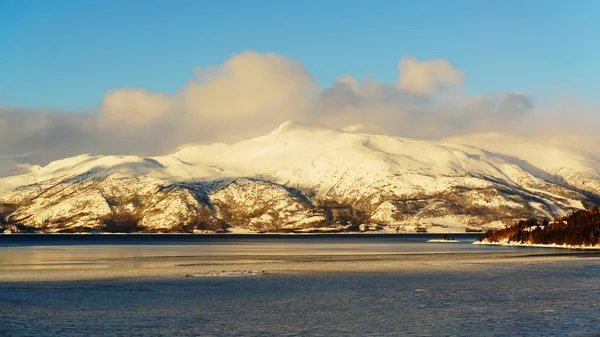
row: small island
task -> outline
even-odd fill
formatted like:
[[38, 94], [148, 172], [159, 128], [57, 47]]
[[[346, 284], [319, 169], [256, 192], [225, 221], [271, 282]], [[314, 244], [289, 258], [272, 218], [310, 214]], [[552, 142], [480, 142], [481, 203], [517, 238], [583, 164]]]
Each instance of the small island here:
[[500, 230], [486, 232], [483, 238], [473, 243], [476, 244], [505, 245], [523, 246], [544, 247], [578, 249], [600, 249], [600, 210], [597, 206], [587, 210], [581, 210], [575, 211], [566, 216], [557, 218], [554, 221], [544, 220], [540, 223], [537, 219], [521, 220], [514, 225]]
[[454, 236], [443, 235], [441, 235], [436, 238], [437, 239], [431, 239], [426, 242], [433, 243], [457, 243], [461, 241], [457, 240], [456, 240]]

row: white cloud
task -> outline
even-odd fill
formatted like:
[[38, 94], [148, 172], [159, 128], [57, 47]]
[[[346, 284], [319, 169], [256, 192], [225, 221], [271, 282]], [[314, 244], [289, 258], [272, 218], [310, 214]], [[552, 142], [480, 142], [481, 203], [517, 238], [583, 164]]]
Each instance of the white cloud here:
[[276, 126], [279, 121], [298, 118], [314, 93], [318, 88], [307, 70], [296, 60], [270, 53], [264, 54], [249, 51], [234, 56], [221, 65], [195, 71], [197, 78], [191, 80], [177, 94], [170, 96], [160, 93], [153, 93], [145, 90], [123, 88], [109, 92], [105, 97], [97, 118], [98, 128], [103, 131], [116, 133], [142, 129], [146, 132], [154, 132], [158, 137], [166, 132], [175, 132], [174, 137], [182, 141], [213, 138], [231, 139], [230, 134], [248, 134], [247, 129], [259, 129], [264, 125], [263, 131]]
[[[439, 138], [463, 133], [493, 131], [508, 132], [543, 132], [565, 128], [565, 123], [550, 124], [544, 121], [545, 112], [557, 117], [572, 113], [575, 106], [582, 116], [597, 110], [597, 106], [571, 103], [535, 108], [530, 97], [521, 93], [493, 93], [469, 97], [464, 90], [466, 79], [465, 74], [444, 59], [420, 61], [410, 57], [403, 57], [398, 64], [398, 83], [386, 84], [370, 78], [362, 81], [350, 76], [341, 77], [329, 88], [319, 89], [311, 75], [299, 61], [271, 53], [263, 54], [249, 51], [234, 56], [220, 65], [196, 71], [196, 76], [174, 95], [152, 92], [141, 89], [120, 88], [107, 93], [99, 109], [92, 113], [71, 113], [0, 107], [0, 158], [35, 153], [30, 162], [40, 163], [81, 153], [112, 154], [160, 154], [187, 142], [235, 141], [268, 132], [286, 120], [316, 122], [353, 132], [371, 132], [422, 138]], [[585, 120], [576, 123], [571, 117], [570, 130], [583, 131], [582, 125], [598, 125]]]
[[399, 74], [398, 83], [398, 87], [406, 91], [424, 94], [431, 94], [437, 91], [447, 89], [462, 89], [465, 84], [465, 75], [462, 71], [457, 69], [446, 60], [441, 59], [437, 59], [426, 61], [420, 61], [415, 58], [404, 56], [398, 63]]
[[234, 120], [238, 118], [254, 118], [267, 115], [284, 116], [306, 101], [311, 91], [317, 88], [312, 78], [300, 62], [271, 53], [261, 54], [249, 51], [232, 57], [219, 67], [196, 71], [198, 79], [190, 82], [181, 95], [183, 101], [186, 114], [202, 116], [214, 120]]
[[98, 118], [98, 126], [102, 129], [113, 130], [122, 128], [127, 129], [150, 125], [159, 122], [173, 111], [173, 103], [171, 98], [161, 93], [151, 93], [147, 91], [139, 89], [130, 89], [124, 88], [109, 92], [104, 98]]

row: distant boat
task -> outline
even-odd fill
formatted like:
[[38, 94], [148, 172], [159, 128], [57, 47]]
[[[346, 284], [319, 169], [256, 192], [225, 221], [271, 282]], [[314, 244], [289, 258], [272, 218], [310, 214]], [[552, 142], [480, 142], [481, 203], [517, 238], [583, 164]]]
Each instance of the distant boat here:
[[445, 235], [441, 236], [439, 236], [435, 239], [428, 240], [427, 242], [432, 243], [457, 243], [461, 241], [455, 239], [454, 236], [450, 237]]

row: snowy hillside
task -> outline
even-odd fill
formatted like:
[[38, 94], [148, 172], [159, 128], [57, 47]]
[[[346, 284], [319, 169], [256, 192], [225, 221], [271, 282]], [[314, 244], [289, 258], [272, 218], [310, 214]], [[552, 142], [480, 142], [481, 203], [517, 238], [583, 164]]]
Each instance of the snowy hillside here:
[[507, 161], [511, 161], [547, 180], [564, 184], [568, 184], [576, 188], [592, 192], [600, 196], [600, 149], [597, 145], [600, 139], [550, 135], [544, 138], [529, 139], [513, 137], [500, 134], [477, 134], [473, 135], [453, 138], [448, 141], [479, 147], [505, 157]]
[[0, 158], [0, 178], [5, 177], [26, 174], [38, 170], [40, 167], [36, 165], [32, 165], [18, 162], [12, 159], [8, 158]]
[[267, 135], [230, 145], [222, 144], [187, 146], [168, 156], [145, 158], [134, 156], [79, 156], [53, 162], [42, 168], [35, 168], [0, 179], [0, 219], [10, 231], [25, 227], [53, 231], [112, 230], [175, 231], [319, 231], [373, 229], [400, 231], [456, 232], [502, 226], [520, 218], [561, 216], [574, 209], [580, 209], [597, 202], [600, 191], [600, 155], [588, 148], [586, 142], [572, 141], [536, 142], [496, 135], [471, 136], [436, 142], [338, 131], [319, 125], [286, 122]]

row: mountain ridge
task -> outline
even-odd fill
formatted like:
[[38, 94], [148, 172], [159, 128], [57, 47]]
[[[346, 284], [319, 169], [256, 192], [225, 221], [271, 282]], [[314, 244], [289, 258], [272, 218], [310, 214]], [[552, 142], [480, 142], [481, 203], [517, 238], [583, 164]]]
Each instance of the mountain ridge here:
[[322, 125], [294, 122], [286, 122], [268, 134], [232, 144], [188, 145], [169, 155], [152, 157], [82, 155], [56, 161], [27, 173], [0, 178], [0, 203], [10, 205], [0, 218], [9, 232], [22, 227], [51, 232], [101, 230], [118, 217], [136, 223], [136, 229], [148, 231], [312, 231], [376, 229], [407, 232], [418, 231], [444, 232], [494, 228], [513, 223], [516, 218], [551, 218], [598, 203], [600, 191], [600, 155], [587, 147], [586, 142], [564, 144], [496, 135], [485, 137], [475, 135], [432, 141], [340, 131]]

